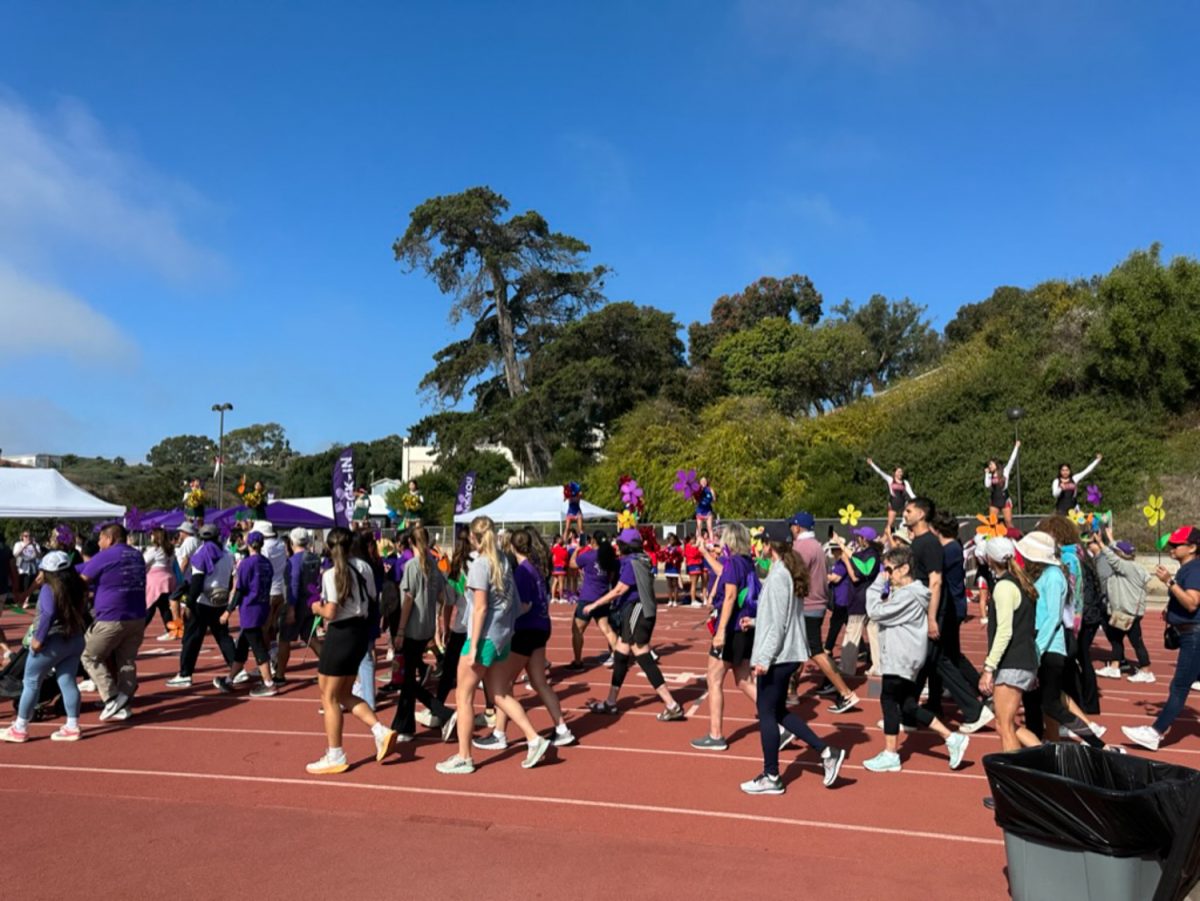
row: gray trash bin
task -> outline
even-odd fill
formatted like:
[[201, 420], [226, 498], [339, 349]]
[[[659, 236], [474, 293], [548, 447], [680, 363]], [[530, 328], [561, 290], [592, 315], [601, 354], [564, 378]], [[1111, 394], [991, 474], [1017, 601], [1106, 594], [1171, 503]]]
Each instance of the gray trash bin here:
[[1153, 898], [1163, 872], [1163, 864], [1155, 858], [1116, 858], [1089, 851], [1068, 851], [1028, 840], [1011, 833], [1005, 833], [1004, 839], [1007, 858], [1010, 893], [1014, 901], [1142, 901]]

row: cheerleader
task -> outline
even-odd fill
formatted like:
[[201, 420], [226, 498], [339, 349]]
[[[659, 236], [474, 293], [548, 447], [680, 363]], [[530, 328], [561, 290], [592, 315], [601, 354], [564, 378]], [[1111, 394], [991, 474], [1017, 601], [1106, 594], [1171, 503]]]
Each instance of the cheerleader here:
[[710, 487], [707, 477], [700, 477], [699, 486], [695, 496], [696, 503], [695, 514], [698, 540], [704, 540], [706, 535], [709, 542], [716, 542], [713, 528], [714, 518], [713, 505], [715, 501], [715, 491]]
[[1017, 460], [1021, 442], [1016, 440], [1010, 457], [1002, 470], [996, 458], [989, 460], [984, 472], [984, 487], [989, 493], [989, 516], [998, 517], [1002, 514], [1007, 528], [1013, 528], [1012, 503], [1008, 489], [1011, 472]]
[[896, 467], [891, 475], [882, 470], [871, 458], [867, 458], [867, 462], [871, 469], [883, 479], [888, 486], [889, 493], [886, 534], [890, 534], [893, 528], [895, 520], [901, 515], [908, 501], [916, 497], [911, 485], [907, 479], [905, 469], [901, 467]]
[[564, 498], [567, 502], [567, 512], [564, 518], [564, 530], [571, 530], [573, 521], [579, 533], [583, 533], [583, 520], [581, 508], [581, 501], [582, 497], [581, 486], [576, 482], [571, 482], [564, 486]]
[[578, 533], [572, 528], [566, 532], [564, 543], [566, 547], [568, 555], [565, 580], [565, 601], [572, 602], [578, 599], [580, 572], [574, 561], [575, 554], [581, 545]]
[[1102, 460], [1102, 454], [1097, 454], [1092, 462], [1080, 472], [1072, 473], [1070, 465], [1066, 463], [1060, 464], [1058, 476], [1052, 483], [1052, 493], [1055, 499], [1056, 515], [1065, 516], [1077, 505], [1077, 495], [1078, 483], [1089, 475]]
[[694, 606], [698, 604], [697, 595], [697, 587], [700, 587], [700, 599], [703, 601], [705, 576], [704, 561], [703, 555], [698, 545], [698, 536], [689, 536], [682, 548], [682, 554], [690, 589], [690, 603]]
[[550, 552], [552, 567], [552, 581], [551, 596], [552, 600], [563, 601], [565, 593], [565, 578], [570, 555], [561, 535], [555, 535]]
[[663, 556], [664, 568], [668, 591], [668, 607], [678, 606], [680, 593], [680, 568], [684, 561], [683, 555], [678, 537], [672, 533], [666, 537], [666, 545]]

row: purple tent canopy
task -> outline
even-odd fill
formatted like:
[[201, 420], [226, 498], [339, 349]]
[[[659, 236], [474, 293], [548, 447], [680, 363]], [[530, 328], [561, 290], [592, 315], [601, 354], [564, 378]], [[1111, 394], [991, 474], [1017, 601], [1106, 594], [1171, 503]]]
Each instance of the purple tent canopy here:
[[[333, 529], [334, 521], [330, 518], [280, 500], [266, 505], [266, 518], [278, 529], [288, 529], [299, 527], [314, 529]], [[227, 533], [237, 521], [239, 514], [249, 514], [249, 508], [242, 505], [221, 510], [207, 510], [203, 521], [218, 527], [223, 533]], [[146, 529], [161, 527], [171, 530], [178, 529], [185, 519], [184, 510], [178, 509], [154, 515], [142, 517], [141, 524]]]

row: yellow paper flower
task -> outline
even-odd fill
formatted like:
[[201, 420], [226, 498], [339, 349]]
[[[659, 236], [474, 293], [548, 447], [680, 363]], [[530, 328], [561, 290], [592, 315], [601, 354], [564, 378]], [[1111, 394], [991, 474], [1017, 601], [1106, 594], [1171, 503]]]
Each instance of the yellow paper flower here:
[[760, 526], [749, 529], [752, 551], [755, 557], [761, 557], [764, 555], [765, 543], [765, 527]]
[[976, 529], [977, 535], [987, 539], [1000, 537], [1004, 537], [1007, 533], [1007, 528], [1005, 524], [999, 520], [998, 515], [993, 513], [988, 516], [977, 514], [977, 520], [981, 523]]
[[1165, 512], [1163, 508], [1163, 497], [1151, 494], [1143, 511], [1149, 525], [1153, 527], [1157, 525], [1165, 519]]
[[862, 515], [862, 511], [858, 510], [853, 504], [848, 504], [847, 506], [839, 509], [840, 520], [841, 524], [845, 525], [856, 526], [858, 521]]
[[1074, 508], [1066, 514], [1074, 523], [1081, 526], [1085, 524], [1088, 517], [1078, 508]]
[[637, 525], [637, 517], [630, 511], [626, 510], [619, 513], [617, 519], [617, 527], [622, 530], [630, 528], [635, 528]]

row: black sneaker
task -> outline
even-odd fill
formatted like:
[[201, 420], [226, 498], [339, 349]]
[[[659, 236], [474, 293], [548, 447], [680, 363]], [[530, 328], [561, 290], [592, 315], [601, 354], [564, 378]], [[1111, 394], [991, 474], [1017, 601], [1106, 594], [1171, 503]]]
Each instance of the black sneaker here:
[[230, 693], [234, 690], [228, 677], [224, 676], [214, 677], [212, 684], [217, 690], [223, 693]]
[[832, 683], [827, 681], [816, 690], [816, 694], [820, 696], [831, 697], [837, 695], [837, 689]]
[[829, 711], [838, 714], [846, 712], [852, 709], [858, 705], [859, 699], [853, 691], [850, 695], [839, 697], [836, 703], [828, 707]]

